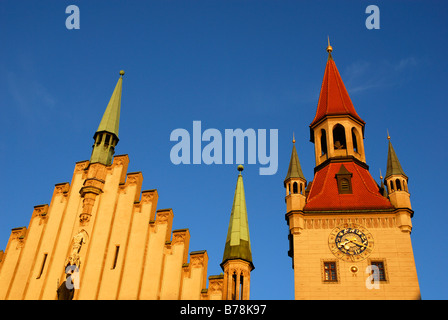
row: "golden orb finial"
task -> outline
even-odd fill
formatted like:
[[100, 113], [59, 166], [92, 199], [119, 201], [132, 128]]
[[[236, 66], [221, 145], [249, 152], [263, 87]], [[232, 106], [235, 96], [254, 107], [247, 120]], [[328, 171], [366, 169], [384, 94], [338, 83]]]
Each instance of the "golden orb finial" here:
[[328, 41], [327, 52], [330, 53], [334, 50], [333, 49], [331, 45], [330, 44], [329, 35], [328, 37]]
[[294, 131], [293, 134], [293, 138], [292, 142], [295, 143], [296, 141], [294, 135]]
[[122, 77], [125, 73], [125, 71], [123, 70], [122, 71], [121, 69], [120, 74]]
[[243, 165], [239, 165], [237, 168], [239, 172], [240, 170], [240, 172], [244, 170], [244, 169]]
[[388, 129], [387, 130], [387, 139], [390, 140], [390, 137]]

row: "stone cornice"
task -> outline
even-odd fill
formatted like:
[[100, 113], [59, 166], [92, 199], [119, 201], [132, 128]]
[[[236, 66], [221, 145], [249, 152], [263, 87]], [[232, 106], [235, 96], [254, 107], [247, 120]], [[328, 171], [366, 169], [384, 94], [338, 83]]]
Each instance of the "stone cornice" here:
[[326, 166], [330, 163], [340, 163], [344, 162], [351, 161], [357, 164], [363, 168], [367, 170], [369, 170], [369, 166], [365, 163], [361, 161], [353, 156], [344, 156], [340, 157], [332, 157], [326, 160], [314, 168], [314, 173], [318, 172], [320, 170]]

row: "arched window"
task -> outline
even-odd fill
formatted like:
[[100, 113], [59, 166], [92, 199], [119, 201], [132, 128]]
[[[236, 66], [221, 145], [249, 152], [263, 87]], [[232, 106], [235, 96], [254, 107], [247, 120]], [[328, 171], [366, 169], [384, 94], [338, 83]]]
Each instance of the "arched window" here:
[[396, 182], [396, 185], [397, 191], [401, 191], [402, 190], [400, 180], [397, 178], [395, 182]]
[[298, 186], [297, 182], [294, 182], [293, 185], [293, 193], [296, 194], [298, 193]]
[[108, 146], [109, 145], [111, 136], [108, 134], [106, 134], [105, 141], [105, 145]]
[[335, 150], [342, 149], [346, 149], [346, 141], [345, 130], [343, 126], [339, 124], [338, 124], [334, 127], [333, 132], [333, 140], [334, 148]]
[[101, 143], [102, 139], [102, 134], [98, 134], [96, 142], [97, 146], [98, 145]]
[[326, 131], [323, 129], [321, 129], [321, 155], [323, 155], [327, 154], [327, 144]]
[[241, 272], [240, 279], [240, 283], [239, 296], [239, 300], [243, 300], [243, 294], [244, 282], [244, 278], [242, 273]]
[[355, 128], [352, 128], [352, 134], [353, 148], [355, 152], [359, 153], [357, 141], [355, 130]]
[[236, 300], [239, 298], [236, 296], [237, 286], [237, 276], [235, 271], [232, 276], [232, 293], [231, 298], [232, 300]]

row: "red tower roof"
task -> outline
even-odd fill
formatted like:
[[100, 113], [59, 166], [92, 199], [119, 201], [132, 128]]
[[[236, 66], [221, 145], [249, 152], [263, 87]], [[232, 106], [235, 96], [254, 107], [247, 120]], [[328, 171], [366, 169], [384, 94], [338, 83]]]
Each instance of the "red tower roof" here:
[[365, 122], [358, 115], [353, 105], [333, 59], [330, 52], [326, 66], [319, 99], [316, 114], [314, 119], [310, 125], [311, 127], [314, 125], [327, 115], [349, 115], [360, 121], [364, 126]]
[[[368, 170], [363, 166], [353, 161], [348, 160], [343, 162], [331, 162], [316, 172], [307, 199], [307, 203], [304, 209], [306, 211], [330, 211], [349, 210], [392, 209], [393, 207], [386, 197], [381, 195], [378, 185], [371, 176]], [[340, 194], [336, 177], [336, 174], [340, 172], [342, 164], [351, 176], [351, 194]]]
[[[328, 211], [389, 210], [394, 208], [389, 200], [381, 194], [380, 188], [368, 171], [368, 166], [364, 163], [347, 154], [347, 157], [333, 156], [319, 165], [315, 170], [314, 180], [310, 184], [304, 211]], [[351, 117], [364, 126], [365, 122], [358, 115], [353, 105], [333, 59], [331, 55], [332, 49], [329, 43], [327, 49], [329, 56], [327, 62], [315, 118], [310, 125], [311, 133], [313, 133], [313, 126], [328, 116], [335, 115]]]

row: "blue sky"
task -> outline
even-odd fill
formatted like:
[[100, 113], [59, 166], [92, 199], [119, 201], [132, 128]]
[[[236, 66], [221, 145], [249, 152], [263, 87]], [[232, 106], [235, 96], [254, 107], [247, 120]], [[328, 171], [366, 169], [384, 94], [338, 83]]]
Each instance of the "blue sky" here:
[[[12, 228], [28, 225], [33, 206], [50, 202], [55, 184], [71, 180], [75, 162], [89, 159], [94, 135], [122, 68], [127, 72], [124, 77], [119, 142], [115, 154], [128, 154], [130, 158], [129, 172], [143, 171], [143, 189], [158, 189], [160, 208], [174, 208], [174, 229], [190, 228], [190, 251], [207, 249], [209, 256], [208, 275], [219, 274], [237, 175], [237, 165], [173, 165], [170, 160], [170, 132], [181, 127], [192, 133], [193, 120], [201, 120], [203, 130], [214, 127], [224, 134], [224, 129], [279, 129], [278, 173], [270, 176], [258, 175], [260, 164], [245, 164], [244, 179], [254, 265], [251, 282], [251, 299], [294, 299], [293, 272], [289, 258], [283, 182], [288, 167], [293, 131], [303, 171], [308, 181], [313, 180], [314, 146], [309, 140], [309, 125], [314, 117], [327, 56], [325, 49], [330, 36], [335, 61], [358, 113], [366, 123], [364, 144], [371, 174], [379, 182], [379, 170], [386, 171], [387, 129], [408, 180], [414, 212], [412, 239], [422, 299], [448, 299], [448, 294], [446, 214], [445, 196], [447, 175], [444, 165], [447, 161], [445, 122], [448, 114], [446, 110], [448, 31], [446, 1], [278, 1], [264, 0], [114, 1], [20, 1], [2, 0], [0, 6], [0, 163], [3, 178], [0, 187], [0, 249], [5, 249]], [[73, 3], [80, 8], [80, 30], [67, 30], [65, 8]], [[376, 4], [380, 10], [380, 30], [368, 30], [365, 25], [367, 5]]]

